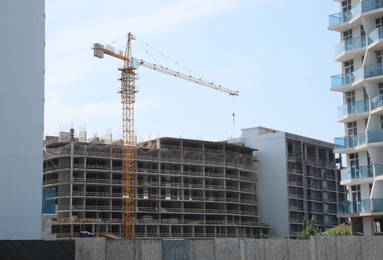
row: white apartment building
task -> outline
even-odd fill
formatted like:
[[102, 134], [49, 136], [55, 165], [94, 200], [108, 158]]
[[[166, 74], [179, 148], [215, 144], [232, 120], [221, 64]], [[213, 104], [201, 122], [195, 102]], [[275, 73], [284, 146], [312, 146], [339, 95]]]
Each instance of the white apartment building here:
[[338, 107], [338, 122], [344, 124], [344, 136], [335, 138], [335, 153], [342, 153], [347, 159], [347, 168], [341, 171], [341, 184], [348, 187], [348, 201], [338, 202], [338, 216], [350, 218], [353, 235], [383, 235], [383, 121], [383, 10], [383, 0], [337, 0], [340, 9], [338, 13], [329, 16], [329, 29], [340, 33], [340, 42], [335, 48], [335, 60], [341, 63], [341, 74], [332, 77], [331, 86], [331, 91], [338, 92], [343, 95], [343, 104]]
[[254, 148], [258, 150], [259, 168], [258, 186], [259, 220], [271, 224], [269, 233], [272, 237], [283, 238], [295, 238], [302, 229], [303, 218], [308, 219], [315, 217], [317, 227], [324, 231], [343, 222], [345, 220], [337, 217], [337, 202], [347, 199], [345, 189], [340, 184], [340, 171], [337, 167], [335, 155], [333, 151], [333, 144], [315, 139], [262, 127], [242, 129], [242, 138], [234, 141], [242, 142], [245, 146]]
[[0, 7], [0, 152], [0, 239], [41, 239], [41, 222], [42, 196], [41, 191], [43, 167], [43, 155], [42, 151], [43, 143], [44, 107], [44, 61], [45, 39], [45, 0], [28, 1], [22, 0], [0, 0]]

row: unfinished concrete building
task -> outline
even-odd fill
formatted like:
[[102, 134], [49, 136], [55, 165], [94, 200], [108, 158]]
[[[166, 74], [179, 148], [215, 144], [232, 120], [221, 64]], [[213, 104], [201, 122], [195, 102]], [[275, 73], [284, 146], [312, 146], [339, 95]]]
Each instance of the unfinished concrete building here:
[[259, 187], [258, 193], [261, 198], [259, 202], [260, 221], [266, 221], [271, 224], [270, 235], [280, 238], [296, 238], [303, 226], [303, 219], [315, 218], [315, 226], [324, 231], [345, 221], [345, 219], [337, 218], [337, 202], [346, 199], [346, 191], [340, 184], [340, 171], [341, 165], [336, 163], [337, 159], [333, 151], [333, 144], [319, 140], [259, 126], [251, 128], [242, 129], [242, 137], [239, 141], [249, 147], [259, 149], [258, 156], [260, 162], [258, 183]]
[[[170, 138], [161, 138], [139, 144], [136, 149], [135, 169], [135, 238], [174, 238], [237, 237], [256, 238], [268, 233], [269, 226], [258, 222], [257, 195], [257, 163], [254, 149], [224, 142], [215, 142]], [[43, 238], [60, 239], [78, 237], [84, 231], [99, 235], [106, 233], [121, 236], [122, 197], [122, 160], [120, 143], [104, 144], [97, 139], [90, 142], [79, 141], [72, 136], [65, 140], [56, 137], [46, 139], [44, 153], [44, 211]]]

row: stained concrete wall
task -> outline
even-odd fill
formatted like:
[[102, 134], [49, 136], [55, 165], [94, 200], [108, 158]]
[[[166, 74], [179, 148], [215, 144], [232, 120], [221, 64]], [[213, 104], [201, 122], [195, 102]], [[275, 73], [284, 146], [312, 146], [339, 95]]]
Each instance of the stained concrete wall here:
[[238, 259], [239, 260], [263, 260], [276, 259], [295, 260], [299, 259], [328, 260], [335, 259], [340, 260], [365, 259], [374, 260], [383, 259], [383, 237], [339, 237], [317, 236], [307, 240], [275, 239], [249, 239], [221, 238], [202, 240], [184, 240], [180, 239], [148, 240], [137, 240], [133, 241], [125, 240], [106, 240], [102, 238], [79, 238], [75, 240], [76, 244], [76, 259], [90, 259], [101, 260], [116, 259], [149, 260], [226, 260]]

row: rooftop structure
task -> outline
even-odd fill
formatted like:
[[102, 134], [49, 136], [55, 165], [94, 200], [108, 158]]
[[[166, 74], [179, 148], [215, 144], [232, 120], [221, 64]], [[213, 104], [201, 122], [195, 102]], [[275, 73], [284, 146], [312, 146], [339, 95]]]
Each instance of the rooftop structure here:
[[[160, 138], [139, 144], [135, 151], [135, 238], [173, 238], [192, 237], [196, 238], [213, 237], [243, 237], [256, 238], [268, 233], [269, 226], [258, 221], [257, 188], [257, 163], [254, 149], [224, 142], [216, 142], [171, 138]], [[115, 236], [121, 236], [122, 156], [121, 143], [106, 144], [99, 140], [88, 142], [81, 141], [75, 138], [73, 134], [46, 139], [44, 153], [44, 195], [45, 199], [44, 216], [44, 237], [52, 239], [71, 238], [80, 236], [85, 231], [97, 235], [113, 234]]]

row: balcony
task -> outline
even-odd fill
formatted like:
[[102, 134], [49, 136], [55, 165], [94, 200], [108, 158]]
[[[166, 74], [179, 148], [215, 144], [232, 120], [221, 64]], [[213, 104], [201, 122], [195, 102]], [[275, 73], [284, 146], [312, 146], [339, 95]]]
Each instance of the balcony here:
[[352, 201], [340, 202], [337, 204], [338, 210], [338, 214], [341, 215], [357, 214], [362, 213], [366, 213], [383, 212], [383, 199], [379, 198], [381, 199], [369, 199], [358, 201]]
[[381, 76], [383, 75], [383, 64], [381, 63], [376, 63], [378, 64], [366, 65], [364, 68], [364, 76], [365, 78], [369, 78]]
[[347, 149], [354, 148], [361, 145], [368, 143], [368, 144], [372, 144], [380, 142], [383, 142], [383, 130], [377, 130], [373, 131], [369, 131], [366, 133], [361, 133], [357, 135], [353, 136], [349, 136], [336, 138], [334, 139], [334, 143], [335, 149]]
[[342, 121], [346, 122], [344, 119], [344, 117], [351, 117], [351, 118], [353, 121], [357, 119], [355, 116], [362, 113], [370, 111], [369, 110], [369, 101], [367, 100], [361, 100], [363, 101], [350, 102], [338, 107], [338, 120], [344, 122]]
[[368, 131], [367, 134], [367, 141], [370, 145], [372, 143], [383, 142], [383, 130], [378, 130], [374, 131]]
[[376, 110], [374, 109], [382, 108], [383, 106], [383, 95], [381, 95], [374, 97], [371, 101], [371, 110]]
[[382, 176], [383, 176], [383, 163], [379, 164], [375, 164], [375, 177]]
[[381, 0], [366, 0], [362, 1], [362, 13], [363, 13], [375, 10], [383, 7], [383, 1]]
[[363, 72], [364, 72], [363, 68], [359, 68], [358, 70], [351, 72], [353, 73], [342, 74], [336, 75], [331, 77], [331, 90], [334, 91], [342, 91], [346, 87], [348, 92], [350, 87], [353, 85], [357, 85], [353, 83], [355, 83], [363, 79]]
[[354, 167], [341, 170], [341, 181], [353, 180], [358, 179], [362, 179], [369, 178], [373, 177], [372, 167], [368, 165], [365, 166], [355, 167]]
[[335, 149], [346, 149], [355, 148], [355, 147], [366, 143], [366, 137], [365, 133], [362, 133], [354, 136], [350, 136], [335, 138], [334, 141], [334, 145]]
[[[349, 28], [345, 25], [349, 25], [351, 21], [356, 19], [356, 18], [360, 17], [361, 11], [361, 7], [358, 3], [358, 5], [354, 6], [351, 10], [334, 14], [329, 16], [329, 26], [330, 28], [336, 30], [334, 29], [343, 30], [347, 29]], [[335, 28], [337, 27], [343, 27], [341, 28]]]
[[374, 50], [380, 50], [382, 47], [383, 43], [381, 40], [383, 37], [383, 27], [379, 27], [375, 29], [368, 35], [368, 44], [369, 44], [371, 49]]
[[364, 53], [364, 47], [366, 47], [366, 38], [364, 37], [359, 37], [357, 38], [347, 39], [338, 44], [335, 48], [335, 56], [337, 61], [341, 61], [341, 62], [352, 59], [363, 54], [361, 53]]

